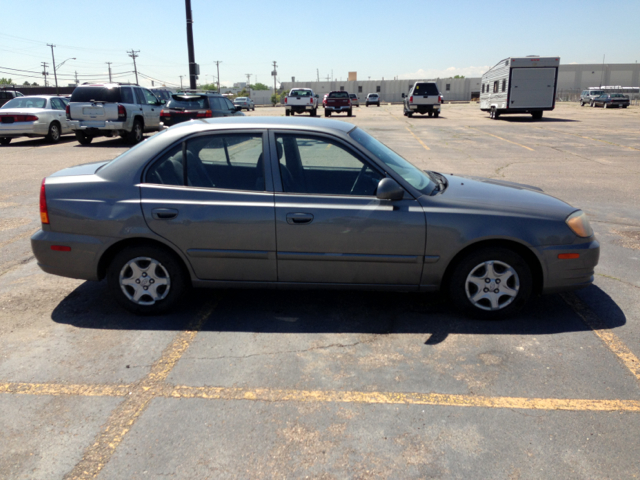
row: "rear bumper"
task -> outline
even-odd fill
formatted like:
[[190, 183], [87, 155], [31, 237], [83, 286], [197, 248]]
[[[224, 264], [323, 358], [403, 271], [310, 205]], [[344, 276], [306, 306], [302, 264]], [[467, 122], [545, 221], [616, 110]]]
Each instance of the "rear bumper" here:
[[[39, 230], [31, 238], [31, 247], [39, 267], [47, 273], [72, 278], [90, 280], [98, 280], [98, 262], [102, 253], [106, 250], [110, 239], [96, 237]], [[66, 246], [71, 248], [69, 252], [51, 250], [52, 245]]]
[[353, 107], [349, 106], [330, 106], [328, 105], [324, 107], [326, 110], [339, 112], [342, 111], [347, 111], [351, 109]]
[[7, 124], [0, 124], [0, 137], [7, 138], [12, 138], [26, 136], [44, 136], [48, 135], [49, 124], [44, 122], [40, 123], [32, 122], [17, 122], [19, 123]]
[[128, 130], [126, 123], [127, 122], [113, 121], [108, 120], [104, 121], [97, 121], [93, 120], [89, 121], [81, 120], [71, 120], [68, 122], [70, 127], [73, 131], [96, 131], [94, 130], [103, 131]]
[[[553, 293], [586, 287], [593, 283], [594, 277], [594, 268], [598, 264], [600, 252], [600, 243], [594, 239], [581, 244], [541, 247], [537, 247], [538, 255], [542, 260], [546, 271], [543, 288], [543, 293]], [[576, 259], [558, 259], [558, 255], [563, 253], [577, 253], [581, 256]]]
[[409, 109], [412, 111], [419, 111], [417, 112], [424, 111], [440, 111], [441, 106], [440, 104], [424, 105], [409, 104]]
[[317, 107], [309, 103], [309, 105], [287, 105], [286, 104], [285, 109], [294, 111], [298, 112], [298, 111], [302, 112], [303, 111], [309, 111], [313, 110]]

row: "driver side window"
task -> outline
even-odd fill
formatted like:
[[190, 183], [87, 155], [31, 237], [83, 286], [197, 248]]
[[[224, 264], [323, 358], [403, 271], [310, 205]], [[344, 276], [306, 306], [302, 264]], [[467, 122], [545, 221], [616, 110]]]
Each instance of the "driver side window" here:
[[309, 136], [281, 134], [276, 136], [276, 143], [284, 192], [314, 194], [374, 196], [379, 182], [384, 176], [338, 143], [324, 138]]

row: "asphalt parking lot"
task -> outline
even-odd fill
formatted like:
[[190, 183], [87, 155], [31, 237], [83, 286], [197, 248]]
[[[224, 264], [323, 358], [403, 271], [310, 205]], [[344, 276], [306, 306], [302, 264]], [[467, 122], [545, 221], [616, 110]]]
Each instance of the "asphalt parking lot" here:
[[[594, 285], [578, 292], [534, 298], [522, 315], [500, 323], [465, 320], [439, 295], [355, 292], [223, 290], [191, 292], [177, 312], [161, 317], [134, 317], [121, 309], [108, 297], [106, 285], [51, 276], [40, 272], [30, 250], [29, 236], [39, 229], [38, 197], [41, 178], [68, 166], [113, 158], [129, 147], [119, 139], [101, 138], [83, 148], [70, 135], [54, 146], [42, 140], [15, 140], [0, 153], [0, 478], [39, 479], [72, 478], [386, 478], [506, 478], [639, 478], [640, 470], [640, 106], [621, 110], [581, 108], [576, 104], [560, 104], [536, 123], [527, 116], [504, 116], [494, 122], [474, 104], [444, 105], [441, 118], [403, 117], [401, 105], [354, 108], [354, 117], [331, 117], [359, 125], [421, 168], [449, 173], [490, 177], [534, 185], [586, 211], [602, 247]], [[283, 108], [259, 108], [248, 115], [284, 115]]]

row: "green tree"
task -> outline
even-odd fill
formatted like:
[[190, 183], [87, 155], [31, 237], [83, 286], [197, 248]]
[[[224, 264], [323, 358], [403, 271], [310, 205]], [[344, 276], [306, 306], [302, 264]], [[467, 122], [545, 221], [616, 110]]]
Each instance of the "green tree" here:
[[30, 86], [31, 84], [27, 81], [26, 80], [23, 84], [23, 86]]
[[3, 77], [1, 78], [0, 79], [0, 85], [9, 85], [13, 84], [12, 80], [13, 79], [9, 78], [8, 79]]
[[209, 84], [206, 84], [200, 85], [199, 89], [210, 91], [217, 91], [217, 84], [213, 83]]
[[270, 89], [267, 85], [258, 82], [258, 83], [251, 85], [248, 87], [254, 90], [270, 90]]
[[280, 100], [281, 97], [280, 96], [276, 94], [272, 94], [271, 98], [271, 102], [273, 106], [277, 106], [276, 105]]
[[463, 79], [466, 77], [463, 75], [456, 75], [452, 78], [457, 79]]

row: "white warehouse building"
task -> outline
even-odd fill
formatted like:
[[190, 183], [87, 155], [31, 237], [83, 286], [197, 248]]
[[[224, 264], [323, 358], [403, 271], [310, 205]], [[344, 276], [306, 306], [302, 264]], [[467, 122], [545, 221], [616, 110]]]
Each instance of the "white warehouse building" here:
[[[321, 100], [325, 93], [336, 90], [342, 90], [357, 94], [362, 102], [368, 93], [378, 93], [384, 102], [402, 102], [402, 93], [408, 93], [410, 87], [415, 82], [421, 80], [435, 80], [446, 101], [468, 101], [480, 98], [481, 77], [458, 79], [452, 78], [384, 80], [344, 81], [281, 82], [281, 89], [287, 91], [295, 87], [310, 88], [320, 95]], [[560, 99], [573, 100], [581, 91], [590, 87], [607, 86], [633, 87], [638, 88], [640, 84], [640, 64], [636, 63], [629, 64], [561, 64], [559, 68], [557, 92]], [[639, 93], [631, 93], [630, 98], [638, 98]]]

